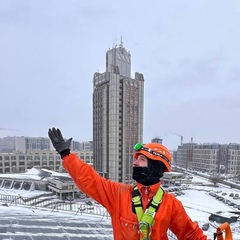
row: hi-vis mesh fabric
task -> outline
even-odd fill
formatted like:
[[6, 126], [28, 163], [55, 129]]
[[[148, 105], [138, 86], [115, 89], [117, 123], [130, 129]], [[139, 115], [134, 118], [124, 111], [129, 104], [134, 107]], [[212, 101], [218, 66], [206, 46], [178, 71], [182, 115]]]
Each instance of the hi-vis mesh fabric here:
[[152, 231], [152, 227], [154, 224], [154, 219], [156, 212], [158, 209], [161, 203], [164, 192], [162, 188], [159, 188], [157, 192], [148, 205], [145, 212], [143, 214], [143, 210], [141, 200], [141, 195], [136, 185], [133, 189], [132, 196], [132, 201], [134, 205], [136, 214], [138, 219], [139, 228], [140, 240], [150, 240], [150, 238]]

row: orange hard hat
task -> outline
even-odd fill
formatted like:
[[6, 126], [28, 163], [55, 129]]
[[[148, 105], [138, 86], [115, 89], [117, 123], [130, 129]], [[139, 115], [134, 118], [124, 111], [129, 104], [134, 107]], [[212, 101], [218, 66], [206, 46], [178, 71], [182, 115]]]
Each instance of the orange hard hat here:
[[166, 172], [170, 172], [171, 168], [172, 157], [169, 151], [166, 147], [161, 144], [157, 143], [149, 143], [144, 145], [140, 143], [137, 143], [134, 147], [135, 152], [134, 154], [134, 158], [137, 159], [139, 154], [141, 154], [152, 160], [160, 161], [164, 163], [166, 167]]

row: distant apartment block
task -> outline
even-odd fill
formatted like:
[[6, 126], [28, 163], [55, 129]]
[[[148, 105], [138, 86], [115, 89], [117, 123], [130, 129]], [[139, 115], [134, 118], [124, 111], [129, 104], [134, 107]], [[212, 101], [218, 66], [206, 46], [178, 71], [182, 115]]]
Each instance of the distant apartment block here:
[[[62, 161], [59, 154], [54, 150], [34, 150], [30, 151], [24, 152], [19, 151], [10, 153], [0, 153], [0, 174], [3, 173], [22, 173], [26, 172], [27, 169], [31, 169], [33, 167], [43, 168], [48, 169], [54, 171], [63, 171], [62, 165]], [[85, 162], [91, 164], [89, 165], [93, 165], [93, 151], [74, 151], [77, 155], [79, 157]]]
[[72, 141], [72, 150], [75, 151], [93, 151], [93, 143], [92, 141], [88, 141], [80, 142]]
[[[37, 137], [28, 137], [22, 136], [20, 137], [8, 137], [0, 138], [0, 152], [3, 153], [20, 152], [25, 153], [30, 151], [41, 150], [54, 150], [49, 138]], [[82, 142], [72, 141], [71, 150], [74, 151], [93, 151], [93, 142], [91, 141], [86, 141]]]
[[26, 151], [37, 150], [49, 150], [50, 148], [50, 141], [48, 138], [34, 137], [25, 137], [21, 136], [23, 137], [15, 137], [15, 151], [28, 152]]
[[188, 169], [210, 173], [224, 173], [229, 174], [236, 175], [240, 174], [240, 144], [227, 144], [209, 143], [205, 144], [187, 143], [183, 143], [180, 147], [179, 145], [175, 155], [176, 157], [174, 164], [181, 167]]

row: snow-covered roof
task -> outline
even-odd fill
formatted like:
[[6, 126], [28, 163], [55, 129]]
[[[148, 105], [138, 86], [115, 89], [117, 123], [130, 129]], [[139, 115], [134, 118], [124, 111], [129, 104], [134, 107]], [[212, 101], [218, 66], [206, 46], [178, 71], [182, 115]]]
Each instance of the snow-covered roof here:
[[68, 174], [64, 173], [60, 173], [46, 169], [40, 169], [33, 167], [33, 168], [26, 170], [28, 171], [24, 173], [12, 174], [0, 174], [0, 179], [19, 179], [24, 180], [22, 179], [31, 180], [45, 180], [42, 178], [42, 174], [45, 173], [49, 173], [49, 176], [54, 177], [65, 177], [69, 176]]

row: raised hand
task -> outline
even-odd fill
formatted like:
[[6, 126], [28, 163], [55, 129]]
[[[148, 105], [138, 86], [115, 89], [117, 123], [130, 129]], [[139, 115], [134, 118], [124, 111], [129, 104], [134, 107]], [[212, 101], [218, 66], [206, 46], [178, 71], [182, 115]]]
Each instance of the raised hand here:
[[51, 141], [53, 145], [57, 152], [61, 154], [63, 151], [68, 150], [67, 152], [70, 153], [70, 149], [72, 138], [68, 139], [69, 140], [64, 140], [64, 139], [60, 130], [61, 129], [51, 128], [53, 129], [49, 129], [48, 134]]

